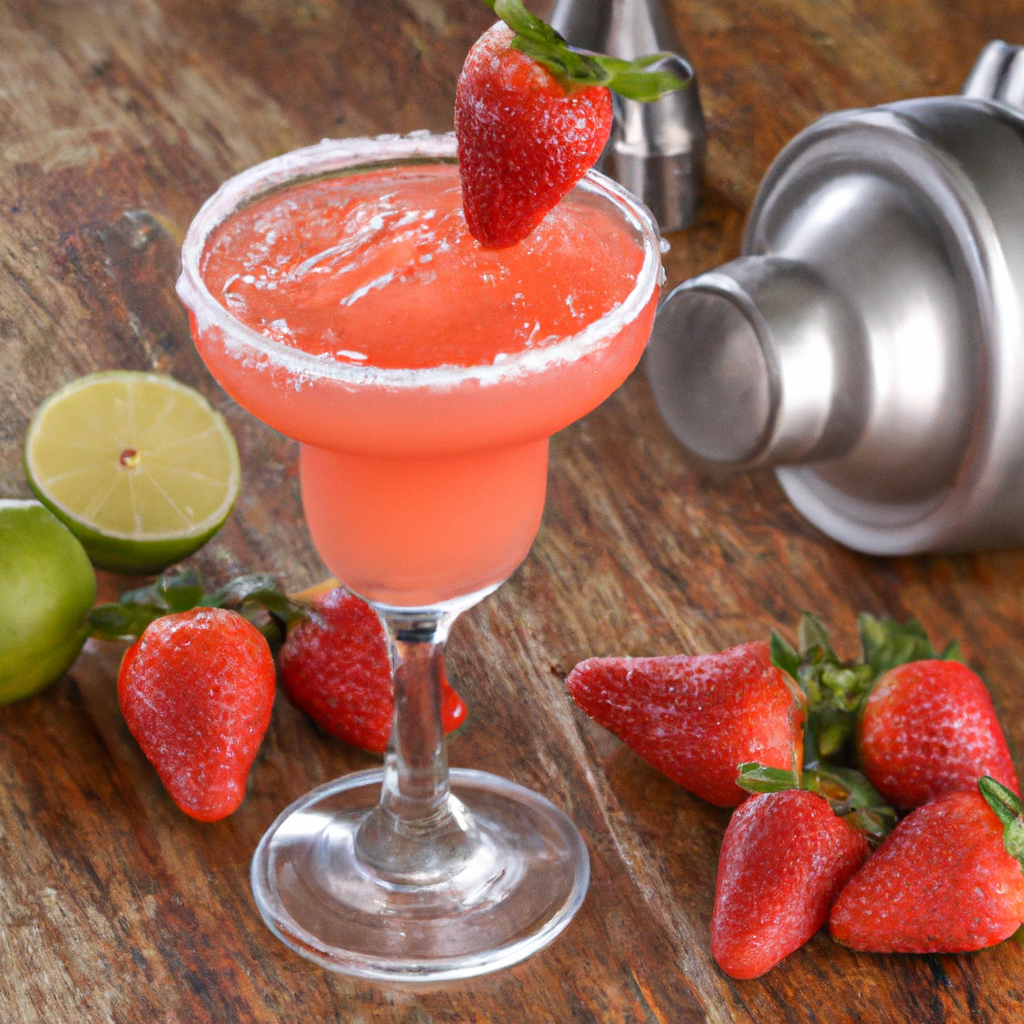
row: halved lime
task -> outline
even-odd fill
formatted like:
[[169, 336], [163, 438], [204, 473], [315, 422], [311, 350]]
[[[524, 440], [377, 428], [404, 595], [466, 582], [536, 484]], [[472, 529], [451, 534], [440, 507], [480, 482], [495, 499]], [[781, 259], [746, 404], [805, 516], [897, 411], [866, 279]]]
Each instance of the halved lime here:
[[240, 487], [240, 464], [236, 443], [223, 417], [195, 390], [163, 374], [109, 370], [80, 378], [50, 396], [38, 409], [25, 439], [25, 472], [34, 493], [77, 535], [95, 566], [121, 572], [141, 574], [156, 573], [191, 554], [214, 535], [229, 515]]
[[83, 547], [67, 528], [37, 501], [0, 500], [0, 704], [30, 696], [61, 677], [75, 660], [90, 631], [84, 618], [93, 605], [96, 588], [95, 575]]

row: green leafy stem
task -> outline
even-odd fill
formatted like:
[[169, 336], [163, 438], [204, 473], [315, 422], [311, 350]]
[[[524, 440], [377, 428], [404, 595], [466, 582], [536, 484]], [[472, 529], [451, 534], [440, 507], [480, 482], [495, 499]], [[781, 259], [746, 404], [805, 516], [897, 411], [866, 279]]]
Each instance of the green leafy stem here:
[[768, 793], [797, 789], [814, 792], [827, 801], [835, 814], [865, 833], [868, 840], [873, 846], [878, 846], [896, 825], [896, 814], [862, 773], [854, 769], [822, 765], [798, 774], [793, 771], [766, 766], [755, 761], [738, 765], [737, 785], [750, 793]]
[[[669, 53], [657, 53], [629, 61], [574, 48], [554, 29], [528, 11], [519, 0], [484, 0], [488, 5], [516, 34], [510, 45], [545, 67], [568, 91], [587, 86], [604, 86], [628, 99], [650, 102], [666, 94], [686, 87], [692, 81], [693, 73], [688, 64], [676, 55]], [[662, 62], [676, 70], [651, 69]]]
[[954, 641], [938, 654], [920, 623], [915, 620], [902, 624], [890, 619], [879, 619], [867, 614], [857, 616], [863, 654], [857, 662], [845, 663], [840, 660], [831, 645], [827, 631], [818, 616], [805, 612], [800, 625], [797, 651], [774, 631], [770, 637], [771, 662], [793, 677], [806, 695], [808, 716], [804, 729], [804, 764], [811, 767], [819, 763], [845, 760], [855, 731], [858, 713], [876, 681], [893, 667], [913, 661], [931, 659], [961, 660], [958, 644]]
[[260, 629], [272, 647], [283, 643], [290, 625], [310, 615], [309, 607], [285, 595], [271, 576], [262, 574], [240, 576], [222, 587], [208, 592], [200, 575], [194, 570], [167, 573], [151, 585], [124, 593], [118, 601], [97, 606], [87, 615], [92, 636], [104, 640], [133, 640], [138, 638], [150, 623], [159, 617], [200, 607], [225, 608], [236, 611]]

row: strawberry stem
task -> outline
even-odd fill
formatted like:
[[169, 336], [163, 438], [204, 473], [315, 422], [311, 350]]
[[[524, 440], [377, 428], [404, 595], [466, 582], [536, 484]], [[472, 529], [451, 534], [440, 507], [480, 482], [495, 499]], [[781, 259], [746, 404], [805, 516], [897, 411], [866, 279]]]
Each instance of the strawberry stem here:
[[1004, 845], [1008, 854], [1020, 862], [1024, 872], [1024, 811], [1020, 798], [1006, 787], [988, 775], [979, 780], [979, 788], [986, 801], [1004, 825]]
[[266, 574], [244, 575], [209, 593], [201, 576], [194, 569], [166, 573], [152, 585], [123, 593], [118, 601], [97, 606], [87, 615], [92, 637], [106, 640], [136, 640], [153, 621], [162, 616], [201, 607], [229, 608], [238, 612], [254, 624], [273, 645], [283, 642], [289, 627], [309, 614], [306, 608], [283, 593], [274, 579]]
[[857, 618], [863, 651], [863, 662], [870, 667], [873, 680], [879, 678], [891, 669], [912, 661], [937, 659], [962, 661], [958, 641], [952, 641], [941, 654], [937, 653], [921, 624], [915, 618], [902, 625], [891, 619], [879, 619], [862, 612]]
[[804, 728], [804, 763], [810, 767], [820, 763], [847, 760], [860, 710], [877, 680], [891, 669], [907, 662], [938, 658], [960, 660], [959, 645], [954, 640], [939, 656], [917, 619], [901, 624], [892, 619], [879, 619], [864, 613], [857, 616], [863, 651], [858, 662], [842, 662], [831, 646], [829, 634], [819, 617], [805, 611], [800, 624], [797, 651], [775, 632], [771, 634], [770, 653], [772, 664], [786, 672], [795, 679], [807, 697], [808, 713]]
[[854, 769], [821, 766], [801, 773], [799, 780], [794, 772], [763, 765], [757, 762], [739, 764], [736, 785], [751, 793], [770, 793], [793, 789], [800, 789], [816, 793], [828, 802], [834, 813], [867, 834], [868, 841], [876, 846], [895, 828], [896, 814], [862, 773]]
[[[516, 33], [511, 46], [545, 67], [567, 91], [586, 86], [604, 86], [626, 98], [646, 102], [653, 101], [670, 92], [685, 88], [693, 78], [692, 69], [675, 54], [657, 53], [629, 61], [584, 51], [571, 47], [559, 33], [527, 10], [519, 0], [484, 0], [496, 15]], [[648, 69], [662, 61], [677, 71]]]
[[737, 769], [738, 773], [736, 784], [747, 792], [758, 793], [770, 793], [802, 788], [800, 782], [795, 772], [789, 770], [766, 766], [756, 762], [747, 762], [739, 765]]

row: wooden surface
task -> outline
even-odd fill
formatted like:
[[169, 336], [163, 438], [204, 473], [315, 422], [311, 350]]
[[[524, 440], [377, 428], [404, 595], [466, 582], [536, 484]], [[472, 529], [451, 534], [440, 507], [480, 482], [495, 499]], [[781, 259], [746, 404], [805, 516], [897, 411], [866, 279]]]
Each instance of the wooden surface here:
[[[855, 611], [920, 618], [938, 643], [958, 635], [970, 660], [989, 680], [1019, 768], [1024, 747], [1024, 552], [907, 559], [868, 559], [837, 546], [800, 519], [767, 471], [715, 482], [694, 472], [660, 422], [640, 373], [601, 408], [553, 440], [548, 512], [531, 556], [510, 582], [456, 625], [448, 671], [470, 706], [469, 722], [450, 742], [451, 763], [496, 771], [548, 795], [578, 822], [592, 851], [593, 881], [584, 907], [564, 936], [525, 963], [493, 976], [427, 991], [389, 989], [328, 974], [293, 955], [264, 929], [247, 890], [248, 861], [261, 833], [283, 807], [313, 786], [376, 760], [323, 736], [280, 696], [242, 808], [220, 825], [199, 825], [176, 811], [124, 726], [113, 686], [119, 649], [91, 644], [70, 675], [40, 696], [0, 709], [0, 1021], [183, 1024], [194, 1022], [654, 1022], [1007, 1023], [1024, 1015], [1024, 951], [1010, 943], [973, 956], [875, 957], [845, 951], [821, 934], [761, 980], [735, 984], [718, 971], [707, 949], [716, 860], [727, 816], [672, 785], [570, 706], [561, 679], [577, 661], [590, 655], [706, 652], [782, 630], [792, 636], [802, 608], [823, 613], [845, 653], [853, 654]], [[159, 368], [198, 386], [226, 413], [241, 446], [245, 486], [236, 513], [194, 563], [219, 583], [238, 571], [269, 571], [297, 589], [325, 574], [302, 524], [294, 446], [228, 402], [198, 361], [173, 289], [179, 233], [222, 179], [256, 161], [326, 136], [450, 128], [456, 76], [467, 48], [491, 19], [481, 0], [7, 0], [0, 4], [0, 497], [27, 495], [19, 453], [28, 418], [47, 393], [80, 374], [109, 367]], [[670, 283], [736, 256], [745, 213], [770, 158], [799, 130], [825, 111], [958, 90], [979, 49], [991, 37], [1024, 43], [1022, 0], [673, 0], [672, 13], [697, 69], [710, 130], [707, 200], [696, 226], [672, 238]], [[104, 576], [106, 594], [126, 582]]]

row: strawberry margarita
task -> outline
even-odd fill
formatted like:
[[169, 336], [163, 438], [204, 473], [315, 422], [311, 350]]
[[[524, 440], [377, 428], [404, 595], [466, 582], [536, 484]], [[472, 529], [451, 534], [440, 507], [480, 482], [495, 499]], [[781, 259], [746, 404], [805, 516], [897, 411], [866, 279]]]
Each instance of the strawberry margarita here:
[[330, 570], [383, 614], [392, 641], [395, 712], [384, 769], [352, 774], [319, 787], [292, 804], [266, 832], [253, 858], [251, 877], [255, 901], [269, 927], [291, 948], [329, 968], [369, 978], [417, 982], [464, 978], [515, 963], [552, 940], [580, 907], [590, 878], [587, 848], [574, 824], [546, 798], [489, 773], [447, 767], [441, 711], [442, 648], [455, 617], [497, 586], [525, 557], [541, 520], [550, 435], [591, 410], [620, 384], [640, 358], [654, 315], [660, 269], [658, 234], [644, 208], [610, 180], [589, 173], [523, 242], [494, 252], [470, 237], [462, 211], [454, 138], [419, 134], [324, 143], [270, 161], [232, 179], [201, 209], [186, 238], [179, 292], [190, 311], [194, 341], [211, 371], [230, 394], [264, 422], [300, 441], [303, 504], [314, 542]]
[[[195, 342], [208, 366], [228, 392], [261, 420], [301, 442], [302, 499], [313, 540], [332, 573], [363, 597], [391, 606], [429, 606], [492, 588], [506, 578], [526, 555], [541, 521], [549, 435], [585, 414], [611, 393], [634, 367], [646, 343], [657, 298], [658, 240], [643, 209], [609, 180], [590, 174], [522, 243], [504, 250], [485, 250], [467, 232], [451, 138], [335, 141], [279, 158], [231, 180], [203, 209], [186, 245], [182, 292], [191, 312]], [[366, 169], [361, 149], [368, 143], [393, 159]]]

